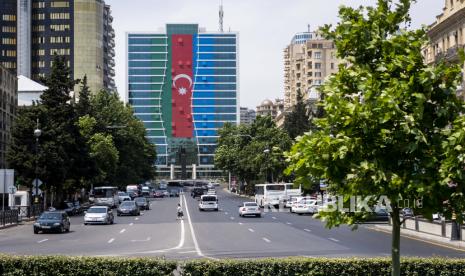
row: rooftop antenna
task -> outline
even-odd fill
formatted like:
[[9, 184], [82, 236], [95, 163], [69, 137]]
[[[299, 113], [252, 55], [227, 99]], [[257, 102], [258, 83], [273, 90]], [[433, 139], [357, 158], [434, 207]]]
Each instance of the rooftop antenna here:
[[306, 25], [308, 26], [308, 32], [311, 32], [311, 28], [310, 24]]
[[221, 0], [219, 10], [219, 30], [220, 32], [224, 32], [223, 29], [223, 19], [224, 15], [223, 6], [223, 1]]

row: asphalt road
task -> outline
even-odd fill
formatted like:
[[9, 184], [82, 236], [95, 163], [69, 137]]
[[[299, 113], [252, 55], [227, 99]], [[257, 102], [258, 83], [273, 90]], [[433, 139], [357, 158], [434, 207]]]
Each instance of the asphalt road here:
[[[191, 198], [188, 192], [180, 198], [157, 199], [152, 201], [151, 210], [145, 211], [138, 217], [115, 217], [115, 225], [83, 225], [83, 216], [72, 217], [71, 233], [57, 234], [44, 234], [34, 235], [30, 224], [22, 225], [17, 227], [0, 230], [0, 252], [12, 254], [46, 255], [129, 256], [162, 256], [179, 259], [206, 257], [211, 258], [224, 258], [228, 257], [239, 258], [301, 256], [349, 257], [356, 256], [390, 256], [391, 235], [361, 227], [354, 232], [347, 227], [342, 227], [329, 230], [319, 221], [307, 216], [300, 216], [288, 213], [272, 212], [264, 213], [262, 218], [248, 217], [244, 218], [238, 217], [238, 205], [246, 199], [230, 194], [218, 189], [220, 212], [200, 212], [197, 207], [198, 201]], [[428, 243], [406, 238], [401, 238], [401, 255], [406, 256], [432, 256], [465, 257], [465, 252], [447, 248]], [[182, 202], [185, 216], [183, 220], [176, 220], [176, 204]]]

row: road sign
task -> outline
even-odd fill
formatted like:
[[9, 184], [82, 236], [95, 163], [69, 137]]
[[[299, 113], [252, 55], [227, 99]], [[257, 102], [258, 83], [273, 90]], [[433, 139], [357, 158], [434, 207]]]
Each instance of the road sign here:
[[8, 190], [10, 194], [15, 194], [17, 192], [17, 188], [13, 186], [11, 188], [10, 186]]
[[[36, 194], [36, 189], [33, 189], [32, 191], [32, 195], [35, 196]], [[38, 195], [41, 195], [42, 194], [42, 190], [38, 189], [37, 188], [38, 192]]]
[[37, 185], [39, 188], [42, 184], [42, 181], [39, 179], [34, 179], [32, 183], [32, 184], [35, 189]]

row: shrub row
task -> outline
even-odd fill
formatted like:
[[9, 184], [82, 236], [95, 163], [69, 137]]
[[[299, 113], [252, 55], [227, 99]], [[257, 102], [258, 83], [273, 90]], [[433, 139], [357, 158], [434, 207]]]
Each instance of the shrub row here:
[[[126, 258], [92, 257], [39, 256], [20, 256], [0, 255], [0, 275], [14, 276], [19, 275], [96, 275], [121, 276], [128, 275], [132, 276], [145, 275], [173, 275], [178, 266], [180, 270], [175, 273], [187, 276], [245, 275], [249, 276], [320, 275], [389, 275], [391, 270], [390, 258], [346, 258], [342, 259], [326, 258], [297, 258], [275, 259], [241, 260], [197, 260], [185, 262], [179, 262], [156, 258]], [[402, 275], [434, 276], [465, 275], [465, 259], [421, 258], [403, 258], [401, 265]]]

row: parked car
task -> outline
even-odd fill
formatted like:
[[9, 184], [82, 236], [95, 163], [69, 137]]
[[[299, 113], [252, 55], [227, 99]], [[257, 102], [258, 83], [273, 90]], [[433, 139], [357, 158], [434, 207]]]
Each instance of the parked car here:
[[367, 221], [389, 221], [389, 214], [387, 210], [383, 208], [374, 208], [374, 210], [367, 219]]
[[73, 204], [75, 208], [75, 214], [82, 214], [84, 210], [79, 201], [75, 201]]
[[122, 203], [124, 201], [131, 201], [131, 197], [127, 194], [129, 193], [123, 192], [118, 192], [118, 194], [119, 202]]
[[68, 214], [68, 216], [72, 216], [76, 214], [76, 209], [73, 203], [65, 201], [65, 202], [62, 203], [59, 208], [56, 209], [61, 210], [62, 210]]
[[245, 202], [241, 205], [239, 205], [239, 216], [243, 217], [244, 216], [253, 215], [251, 216], [261, 217], [261, 210], [257, 203], [255, 202]]
[[218, 199], [216, 195], [202, 195], [200, 199], [199, 205], [199, 209], [200, 211], [211, 210], [218, 211]]
[[137, 197], [139, 198], [135, 198], [135, 200], [134, 200], [137, 206], [142, 210], [149, 210], [150, 208], [150, 204], [148, 200], [144, 197]]
[[126, 215], [132, 215], [139, 216], [140, 214], [140, 210], [135, 201], [125, 201], [118, 207], [117, 212], [117, 216]]
[[401, 211], [401, 215], [405, 217], [413, 217], [414, 215], [414, 213], [412, 209], [410, 208], [403, 208]]
[[54, 211], [48, 212], [49, 211], [42, 213], [33, 225], [34, 234], [38, 234], [41, 230], [42, 232], [49, 231], [53, 231], [61, 233], [70, 231], [70, 221], [69, 217], [67, 213], [63, 211]]
[[292, 207], [292, 211], [300, 215], [305, 214], [313, 214], [318, 212], [318, 208], [320, 204], [319, 204], [317, 200], [315, 200], [303, 199], [299, 201]]
[[113, 212], [111, 208], [107, 206], [94, 206], [90, 208], [85, 212], [84, 221], [84, 225], [91, 224], [113, 224], [114, 222], [114, 217]]

